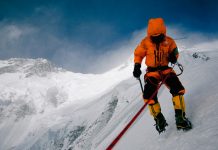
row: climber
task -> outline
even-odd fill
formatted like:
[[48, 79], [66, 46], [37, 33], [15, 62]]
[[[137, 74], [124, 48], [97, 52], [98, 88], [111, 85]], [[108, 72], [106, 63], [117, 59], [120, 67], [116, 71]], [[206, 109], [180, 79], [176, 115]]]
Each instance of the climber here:
[[149, 20], [147, 30], [147, 35], [141, 42], [137, 47], [134, 52], [134, 67], [133, 76], [139, 79], [141, 74], [141, 64], [144, 57], [146, 58], [145, 63], [147, 67], [145, 76], [144, 77], [145, 83], [144, 87], [143, 96], [144, 102], [148, 104], [151, 115], [153, 116], [156, 123], [156, 129], [159, 133], [163, 132], [168, 124], [167, 123], [161, 111], [160, 105], [158, 101], [157, 93], [155, 93], [161, 81], [168, 87], [172, 96], [172, 100], [174, 107], [175, 111], [175, 115], [176, 125], [178, 130], [182, 129], [184, 130], [188, 130], [192, 128], [191, 122], [186, 118], [185, 110], [186, 110], [184, 98], [185, 90], [179, 79], [176, 74], [172, 67], [167, 66], [169, 63], [176, 64], [179, 54], [177, 46], [174, 40], [170, 37], [166, 35], [166, 27], [162, 18], [153, 18]]

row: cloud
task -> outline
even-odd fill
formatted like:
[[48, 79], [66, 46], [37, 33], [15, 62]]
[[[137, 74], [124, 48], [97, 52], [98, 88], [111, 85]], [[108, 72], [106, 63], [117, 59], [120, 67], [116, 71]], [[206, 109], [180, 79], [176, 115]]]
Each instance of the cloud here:
[[[47, 30], [45, 30], [44, 25], [40, 26], [38, 25], [36, 26], [32, 24], [28, 24], [27, 22], [17, 23], [19, 22], [9, 22], [5, 21], [0, 23], [0, 59], [7, 59], [13, 57], [32, 58], [36, 58], [40, 57], [48, 59], [58, 65], [75, 72], [80, 72], [87, 73], [94, 72], [92, 68], [97, 68], [96, 60], [106, 53], [104, 46], [100, 50], [96, 50], [96, 48], [86, 41], [81, 39], [77, 41], [71, 38], [59, 36], [59, 34], [51, 27]], [[111, 28], [102, 26], [98, 32], [102, 32], [108, 29], [112, 32]], [[95, 69], [96, 72], [99, 72], [98, 69]], [[103, 70], [106, 71], [107, 67]], [[101, 26], [96, 24], [95, 26]], [[91, 41], [94, 42], [95, 40]]]
[[15, 56], [20, 57], [23, 55], [24, 57], [27, 56], [27, 52], [29, 52], [25, 49], [23, 44], [27, 45], [26, 42], [27, 42], [27, 38], [31, 38], [34, 32], [35, 32], [35, 28], [33, 28], [29, 26], [21, 26], [13, 24], [9, 24], [2, 22], [4, 23], [0, 23], [0, 58], [2, 59], [11, 57]]
[[136, 47], [144, 36], [145, 36], [145, 30], [143, 29], [144, 30], [135, 31], [130, 38], [123, 41], [119, 41], [117, 44], [113, 45], [105, 51], [106, 52], [98, 56], [95, 60], [95, 64], [89, 68], [91, 72], [91, 70], [95, 72], [100, 73], [107, 71], [110, 69], [126, 62], [129, 57], [133, 54]]
[[80, 44], [66, 43], [60, 48], [54, 52], [52, 57], [51, 60], [52, 61], [62, 67], [71, 71], [76, 72], [88, 73], [88, 71], [87, 71], [92, 64], [93, 66], [94, 60], [94, 58], [96, 58], [92, 52], [91, 47]]
[[201, 51], [208, 51], [217, 49], [218, 45], [218, 39], [216, 35], [207, 34], [199, 32], [194, 32], [186, 29], [180, 26], [175, 26], [169, 26], [169, 28], [168, 35], [169, 35], [173, 38], [174, 38], [176, 42], [179, 49], [179, 50], [192, 51], [190, 50]]
[[75, 72], [92, 73], [102, 73], [107, 71], [125, 62], [132, 55], [134, 50], [136, 46], [140, 41], [140, 39], [145, 36], [144, 35], [140, 33], [141, 34], [134, 34], [132, 38], [129, 39], [124, 41], [120, 41], [110, 47], [106, 48], [102, 47], [103, 52], [99, 52], [95, 50], [94, 49], [93, 47], [89, 45], [85, 45], [82, 43], [67, 44], [62, 48], [55, 53], [53, 58], [52, 59], [53, 61], [59, 63], [57, 64], [62, 64], [62, 67], [66, 68]]
[[18, 39], [22, 34], [24, 32], [15, 26], [12, 25], [7, 27], [9, 29], [5, 29], [8, 31], [8, 35], [7, 33], [9, 39], [13, 40], [14, 39]]
[[[24, 20], [5, 20], [0, 23], [0, 59], [7, 59], [12, 57], [35, 58], [41, 57], [47, 59], [60, 66], [73, 72], [92, 73], [101, 73], [121, 63], [130, 56], [137, 42], [134, 41], [134, 38], [128, 39], [117, 39], [114, 37], [119, 37], [115, 28], [111, 25], [98, 21], [86, 21], [80, 22], [73, 28], [65, 28], [67, 31], [72, 32], [72, 35], [68, 34], [65, 35], [63, 31], [63, 26], [59, 25], [61, 12], [60, 14], [57, 9], [47, 9], [44, 7], [39, 7], [35, 9], [35, 13], [29, 18], [25, 18]], [[134, 33], [133, 37], [139, 34]]]

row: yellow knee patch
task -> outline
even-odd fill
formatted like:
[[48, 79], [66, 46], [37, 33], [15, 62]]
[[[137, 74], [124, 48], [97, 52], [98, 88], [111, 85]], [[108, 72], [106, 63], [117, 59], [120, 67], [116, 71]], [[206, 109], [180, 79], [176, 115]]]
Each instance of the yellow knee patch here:
[[184, 113], [185, 111], [185, 107], [184, 96], [182, 95], [179, 95], [175, 96], [172, 98], [174, 107], [174, 109], [179, 109], [183, 111]]
[[160, 104], [159, 103], [155, 103], [157, 104], [149, 105], [150, 114], [154, 117], [156, 117], [161, 111]]

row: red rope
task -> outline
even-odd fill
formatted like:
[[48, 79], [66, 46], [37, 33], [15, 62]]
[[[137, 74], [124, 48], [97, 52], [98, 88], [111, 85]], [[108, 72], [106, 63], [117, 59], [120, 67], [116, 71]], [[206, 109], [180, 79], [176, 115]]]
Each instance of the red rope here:
[[153, 99], [154, 95], [157, 94], [158, 91], [161, 86], [165, 81], [169, 74], [164, 78], [164, 79], [159, 85], [156, 90], [151, 96], [149, 99], [141, 108], [136, 114], [125, 127], [112, 142], [106, 149], [107, 150], [112, 150], [114, 146], [115, 146], [125, 133], [135, 121], [141, 113], [146, 107], [149, 102], [149, 100]]
[[126, 126], [119, 134], [112, 142], [107, 148], [106, 150], [112, 150], [113, 146], [114, 147], [124, 134], [134, 122], [141, 113], [145, 108], [146, 107], [148, 103], [145, 103], [137, 113], [132, 119]]

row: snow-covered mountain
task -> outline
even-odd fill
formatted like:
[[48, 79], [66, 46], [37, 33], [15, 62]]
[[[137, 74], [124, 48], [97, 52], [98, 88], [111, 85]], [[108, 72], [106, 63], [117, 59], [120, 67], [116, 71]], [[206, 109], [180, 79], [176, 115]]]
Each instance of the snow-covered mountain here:
[[[73, 144], [76, 139], [82, 134], [90, 132], [89, 126], [99, 119], [102, 111], [105, 111], [106, 118], [109, 120], [112, 114], [107, 116], [107, 112], [114, 108], [112, 100], [99, 101], [98, 99], [103, 95], [111, 91], [118, 84], [132, 75], [128, 73], [133, 69], [130, 66], [131, 59], [124, 64], [112, 70], [101, 75], [87, 74], [73, 73], [56, 67], [45, 59], [10, 59], [8, 60], [0, 61], [0, 111], [0, 149], [59, 149], [68, 147]], [[97, 101], [97, 106], [92, 105]]]
[[[45, 149], [58, 150], [72, 149], [79, 150], [104, 150], [122, 129], [141, 107], [143, 104], [139, 83], [132, 77], [133, 63], [132, 57], [123, 64], [103, 74], [83, 74], [70, 72], [57, 67], [45, 59], [12, 59], [0, 61], [0, 150], [22, 150], [26, 149], [35, 150]], [[144, 112], [140, 117], [124, 136], [114, 149], [121, 150], [139, 150], [150, 149], [154, 150], [183, 149], [187, 150], [197, 148], [201, 150], [215, 150], [218, 146], [217, 140], [218, 136], [218, 109], [217, 111], [218, 103], [218, 82], [216, 79], [218, 75], [218, 51], [200, 52], [195, 51], [191, 52], [182, 51], [180, 61], [184, 66], [184, 73], [179, 77], [187, 90], [185, 97], [187, 108], [187, 115], [193, 123], [194, 129], [188, 132], [176, 131], [173, 108], [170, 95], [167, 89], [163, 86], [159, 92], [159, 99], [162, 107], [162, 111], [166, 118], [169, 125], [165, 133], [159, 135], [153, 126], [154, 122], [147, 109]]]

